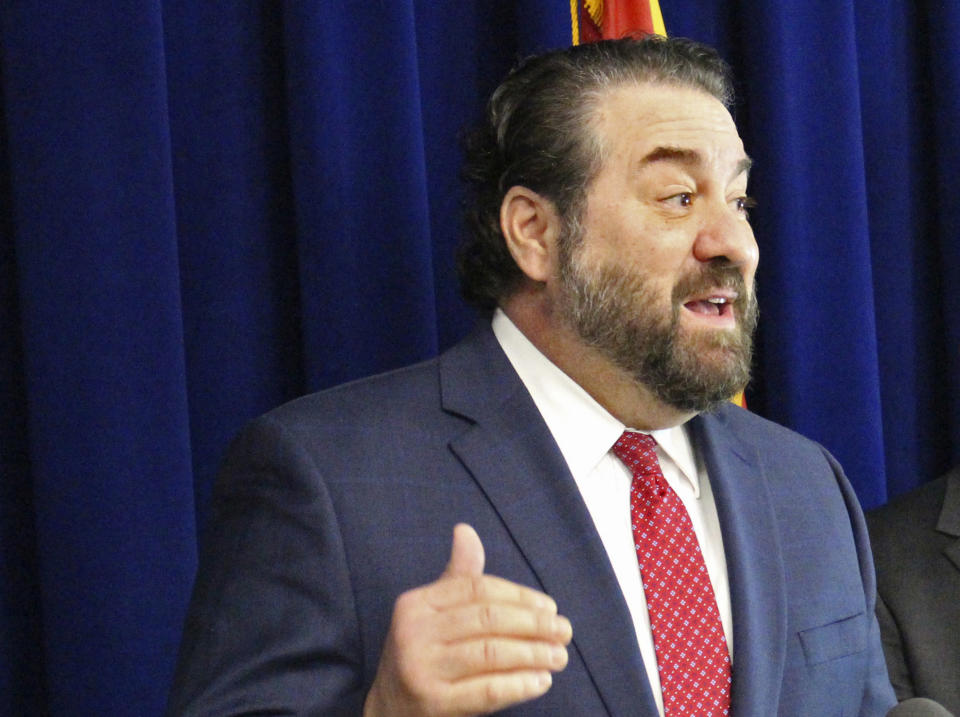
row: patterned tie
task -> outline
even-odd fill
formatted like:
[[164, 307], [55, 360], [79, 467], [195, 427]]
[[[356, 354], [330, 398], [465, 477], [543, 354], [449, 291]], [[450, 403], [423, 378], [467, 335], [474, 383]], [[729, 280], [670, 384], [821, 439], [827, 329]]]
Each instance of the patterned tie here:
[[664, 479], [655, 451], [656, 442], [650, 435], [625, 431], [612, 449], [633, 474], [631, 489], [631, 522], [651, 624], [666, 717], [712, 717], [729, 714], [731, 675], [729, 654], [711, 582], [688, 514], [679, 497]]

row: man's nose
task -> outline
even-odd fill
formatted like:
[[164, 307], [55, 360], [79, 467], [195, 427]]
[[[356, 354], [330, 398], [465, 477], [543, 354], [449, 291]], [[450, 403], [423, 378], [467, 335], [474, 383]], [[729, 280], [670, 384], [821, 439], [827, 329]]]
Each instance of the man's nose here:
[[695, 258], [702, 263], [725, 259], [727, 263], [742, 267], [747, 272], [752, 272], [757, 266], [759, 255], [752, 229], [743, 214], [728, 204], [719, 202], [707, 211], [700, 224], [693, 251]]

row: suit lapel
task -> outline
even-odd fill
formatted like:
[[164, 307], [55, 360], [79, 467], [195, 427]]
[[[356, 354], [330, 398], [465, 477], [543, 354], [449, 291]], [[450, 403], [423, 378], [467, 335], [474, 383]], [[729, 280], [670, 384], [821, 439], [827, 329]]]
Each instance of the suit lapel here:
[[[441, 358], [441, 387], [445, 409], [469, 419], [475, 424], [450, 445], [487, 496], [545, 591], [552, 596], [574, 625], [574, 644], [611, 715], [655, 714], [655, 703], [646, 679], [629, 612], [592, 520], [550, 432], [487, 326]], [[786, 592], [777, 525], [761, 465], [755, 449], [729, 428], [724, 407], [714, 414], [697, 417], [690, 422], [692, 438], [708, 470], [723, 535], [733, 609], [734, 649], [732, 713], [742, 717], [766, 717], [777, 712], [786, 646]]]
[[[937, 525], [937, 531], [953, 537], [960, 537], [960, 469], [955, 469], [950, 474], [946, 483], [944, 499]], [[960, 571], [960, 540], [955, 540], [944, 549], [944, 554]]]
[[611, 715], [656, 714], [655, 703], [646, 679], [629, 612], [600, 539], [574, 481], [544, 421], [489, 330], [479, 332], [440, 360], [444, 408], [474, 420], [473, 427], [450, 443], [453, 450], [477, 481], [547, 594], [551, 595], [574, 626], [573, 643]]
[[724, 415], [727, 411], [736, 409], [723, 407], [714, 414], [697, 417], [690, 424], [693, 439], [706, 465], [715, 499], [722, 532], [731, 594], [734, 639], [733, 680], [731, 713], [743, 717], [776, 715], [785, 657], [786, 633], [786, 589], [777, 526], [762, 467], [755, 449], [740, 439], [730, 428]]

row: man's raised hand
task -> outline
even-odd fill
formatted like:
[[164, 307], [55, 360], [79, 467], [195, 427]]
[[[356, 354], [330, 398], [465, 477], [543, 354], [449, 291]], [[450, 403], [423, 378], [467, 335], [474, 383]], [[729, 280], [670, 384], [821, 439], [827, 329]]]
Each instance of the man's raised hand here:
[[479, 537], [472, 527], [459, 523], [454, 529], [450, 561], [436, 582], [405, 592], [397, 600], [375, 680], [365, 703], [364, 717], [449, 717], [485, 714], [544, 694], [552, 684], [552, 673], [567, 666], [567, 646], [573, 633], [568, 619], [558, 615], [556, 603], [546, 594], [497, 577], [484, 575], [484, 551]]

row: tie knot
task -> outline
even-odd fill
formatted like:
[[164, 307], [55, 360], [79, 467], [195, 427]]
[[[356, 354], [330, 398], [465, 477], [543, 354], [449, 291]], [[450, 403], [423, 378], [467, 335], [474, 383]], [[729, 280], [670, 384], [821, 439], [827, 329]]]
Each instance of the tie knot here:
[[650, 435], [631, 431], [625, 431], [613, 446], [614, 453], [631, 471], [635, 475], [642, 474], [659, 473], [659, 464], [655, 450], [656, 442]]

